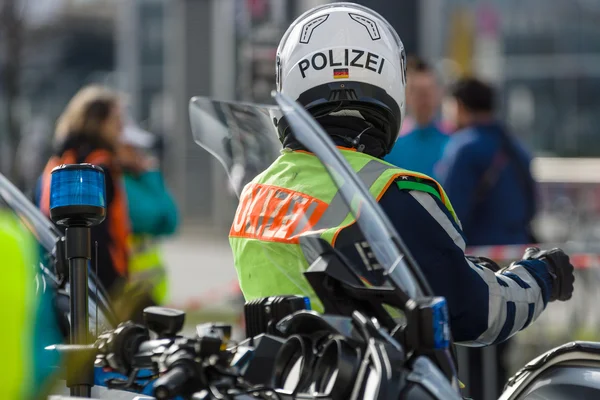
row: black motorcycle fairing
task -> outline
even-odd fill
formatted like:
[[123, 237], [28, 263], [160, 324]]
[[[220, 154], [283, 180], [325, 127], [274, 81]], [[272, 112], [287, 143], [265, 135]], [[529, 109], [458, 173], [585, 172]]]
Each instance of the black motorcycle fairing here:
[[[386, 304], [402, 310], [408, 298], [402, 290], [391, 285], [366, 287], [361, 278], [343, 254], [321, 238], [309, 235], [300, 238], [300, 244], [302, 251], [310, 266], [304, 275], [323, 304], [325, 313], [352, 316], [356, 310], [376, 318], [391, 331], [398, 324], [382, 304]], [[352, 299], [351, 303], [347, 299]]]
[[579, 351], [580, 352], [594, 354], [600, 356], [600, 343], [596, 342], [574, 341], [575, 342], [570, 342], [555, 348], [539, 356], [527, 364], [512, 377], [508, 381], [505, 389], [515, 384], [525, 373], [538, 370], [542, 368], [550, 362], [563, 354]]
[[[556, 398], [565, 399], [600, 398], [600, 375], [594, 371], [600, 370], [600, 343], [588, 342], [571, 342], [555, 348], [541, 355], [529, 363], [510, 379], [505, 388], [500, 400], [547, 399], [552, 400]], [[579, 393], [575, 396], [561, 395], [567, 386], [573, 386], [573, 393]], [[584, 394], [591, 390], [596, 390], [592, 396], [585, 397]], [[540, 394], [536, 398], [535, 393]]]
[[406, 380], [423, 388], [435, 399], [441, 399], [452, 398], [456, 394], [446, 386], [440, 385], [436, 385], [435, 382], [445, 378], [443, 374], [432, 361], [429, 357], [419, 356], [411, 361], [411, 371]]
[[275, 356], [283, 345], [285, 341], [283, 338], [266, 334], [262, 334], [256, 337], [249, 338], [239, 344], [235, 355], [239, 354], [239, 358], [232, 359], [232, 364], [240, 369], [245, 379], [254, 384], [259, 385], [267, 385], [271, 383], [274, 367], [274, 362]]
[[540, 399], [549, 400], [568, 400], [591, 399], [600, 398], [600, 379], [590, 379], [591, 376], [596, 376], [600, 375], [600, 364], [594, 367], [586, 366], [572, 366], [559, 364], [544, 371], [524, 390], [523, 394], [518, 396], [518, 400], [536, 400]]
[[406, 379], [408, 371], [405, 367], [406, 358], [404, 352], [387, 343], [371, 340], [367, 347], [363, 363], [357, 377], [355, 387], [351, 398], [380, 400], [396, 398], [406, 385]]
[[320, 331], [328, 333], [337, 334], [350, 338], [357, 338], [358, 334], [352, 324], [352, 318], [334, 315], [320, 314], [316, 312], [307, 310], [302, 310], [288, 316], [277, 323], [277, 330], [286, 336], [297, 334], [311, 334], [315, 332]]

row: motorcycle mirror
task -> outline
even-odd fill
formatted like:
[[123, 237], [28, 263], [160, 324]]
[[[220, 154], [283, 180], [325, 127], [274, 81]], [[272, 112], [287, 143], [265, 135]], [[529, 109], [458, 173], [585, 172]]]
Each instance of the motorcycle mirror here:
[[157, 334], [159, 338], [175, 336], [183, 327], [185, 320], [185, 313], [182, 311], [174, 309], [154, 306], [144, 308], [143, 315], [146, 327]]

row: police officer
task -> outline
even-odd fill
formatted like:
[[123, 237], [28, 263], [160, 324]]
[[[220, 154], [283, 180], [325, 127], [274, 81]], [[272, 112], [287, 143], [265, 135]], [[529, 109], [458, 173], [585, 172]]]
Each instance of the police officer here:
[[[563, 250], [528, 251], [526, 259], [497, 272], [464, 256], [465, 242], [459, 222], [443, 189], [436, 181], [424, 175], [401, 169], [381, 160], [394, 145], [404, 117], [406, 74], [404, 47], [396, 32], [385, 19], [368, 8], [348, 3], [335, 3], [312, 9], [301, 16], [291, 25], [281, 40], [277, 53], [277, 90], [296, 100], [310, 112], [337, 144], [342, 154], [382, 207], [422, 269], [435, 294], [447, 298], [453, 335], [456, 341], [477, 347], [503, 341], [528, 325], [539, 316], [549, 301], [570, 299], [573, 289], [573, 268]], [[354, 263], [371, 263], [359, 246], [364, 239], [350, 216], [335, 211], [340, 208], [335, 199], [336, 189], [320, 161], [297, 141], [284, 119], [278, 119], [277, 127], [284, 149], [282, 155], [268, 168], [244, 188], [230, 233], [230, 242], [241, 288], [247, 300], [267, 296], [285, 294], [309, 294], [316, 310], [323, 308], [301, 274], [307, 267], [298, 244], [298, 236], [317, 232]]]

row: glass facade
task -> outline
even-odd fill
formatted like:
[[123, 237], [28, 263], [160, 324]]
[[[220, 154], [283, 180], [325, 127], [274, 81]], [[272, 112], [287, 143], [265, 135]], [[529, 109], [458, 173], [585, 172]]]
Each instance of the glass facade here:
[[275, 87], [275, 70], [276, 52], [279, 41], [293, 17], [289, 12], [294, 8], [289, 0], [236, 0], [236, 37], [237, 59], [237, 99], [262, 103], [272, 103], [271, 92]]
[[152, 114], [153, 104], [164, 92], [164, 28], [165, 16], [164, 9], [165, 5], [163, 0], [138, 0], [138, 13], [139, 23], [137, 32], [138, 36], [140, 72], [139, 81], [140, 83], [138, 105], [139, 119], [142, 121], [155, 118]]
[[[600, 157], [600, 112], [600, 52], [600, 3], [595, 1], [537, 0], [520, 1], [516, 0], [489, 1], [483, 0], [452, 0], [446, 2], [443, 14], [447, 16], [444, 29], [450, 38], [441, 57], [457, 59], [463, 71], [472, 72], [493, 79], [500, 89], [503, 114], [514, 132], [533, 148], [539, 155], [548, 155], [578, 157]], [[463, 23], [463, 35], [455, 24], [458, 19]], [[465, 33], [464, 23], [468, 26]]]

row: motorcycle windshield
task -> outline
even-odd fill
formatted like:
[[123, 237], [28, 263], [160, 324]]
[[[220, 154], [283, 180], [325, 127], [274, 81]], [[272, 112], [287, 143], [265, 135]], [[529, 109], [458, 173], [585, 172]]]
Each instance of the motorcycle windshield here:
[[31, 203], [27, 197], [14, 186], [4, 175], [0, 174], [0, 198], [19, 218], [22, 222], [35, 237], [39, 243], [48, 253], [53, 254], [56, 241], [61, 235], [59, 231], [50, 220], [49, 220]]
[[[416, 298], [431, 293], [418, 268], [406, 254], [401, 240], [367, 188], [350, 166], [344, 156], [349, 150], [338, 150], [330, 138], [307, 112], [282, 94], [276, 94], [277, 107], [217, 101], [201, 97], [194, 97], [190, 103], [190, 117], [195, 142], [217, 157], [226, 169], [229, 176], [235, 178], [236, 168], [243, 170], [244, 182], [251, 182], [238, 192], [240, 199], [236, 216], [230, 232], [231, 237], [245, 239], [263, 255], [253, 258], [267, 271], [275, 271], [286, 282], [292, 282], [293, 286], [281, 287], [281, 294], [309, 295], [308, 285], [301, 274], [308, 266], [296, 246], [284, 246], [290, 243], [298, 243], [300, 237], [306, 235], [318, 235], [331, 243], [344, 254], [353, 254], [352, 259], [361, 261], [348, 263], [366, 286], [389, 286], [398, 288], [409, 298]], [[281, 150], [272, 116], [284, 116], [300, 145], [297, 151]], [[276, 167], [269, 167], [279, 157]], [[268, 173], [256, 176], [268, 168]], [[283, 293], [293, 289], [295, 293]], [[241, 277], [243, 286], [244, 272]]]
[[226, 171], [235, 194], [239, 197], [244, 186], [265, 169], [278, 157], [281, 149], [281, 144], [278, 140], [270, 115], [278, 107], [273, 106], [245, 103], [222, 102], [202, 97], [196, 97], [191, 100], [189, 109], [191, 124], [195, 142], [209, 152], [222, 164]]

